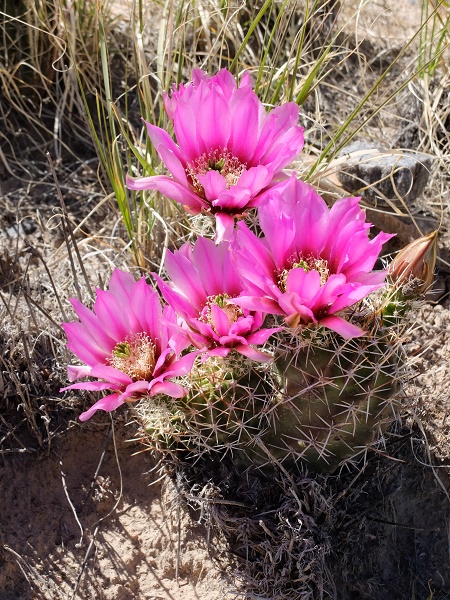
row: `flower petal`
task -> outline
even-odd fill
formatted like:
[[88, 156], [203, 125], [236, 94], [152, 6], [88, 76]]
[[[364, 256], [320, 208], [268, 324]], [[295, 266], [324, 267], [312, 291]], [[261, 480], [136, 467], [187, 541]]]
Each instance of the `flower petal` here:
[[256, 349], [249, 345], [238, 345], [234, 347], [234, 350], [252, 360], [265, 363], [269, 362], [273, 360], [273, 356], [260, 351]]
[[157, 190], [162, 194], [183, 205], [185, 205], [197, 213], [204, 209], [208, 208], [207, 203], [186, 187], [169, 177], [164, 175], [147, 177], [142, 177], [134, 178], [126, 175], [126, 184], [129, 189], [136, 190]]
[[[59, 391], [62, 392], [69, 390], [77, 389], [81, 389], [89, 391], [102, 391], [108, 389], [115, 388], [109, 383], [96, 381], [94, 382], [82, 382], [71, 385], [60, 389]], [[114, 389], [118, 389], [117, 387]]]
[[[185, 166], [185, 161], [180, 149], [175, 143], [168, 133], [164, 130], [144, 120], [146, 126], [147, 132], [150, 138], [153, 145], [159, 154], [160, 150], [164, 148], [173, 153], [174, 156]], [[163, 161], [165, 160], [161, 157]]]
[[69, 323], [61, 323], [68, 339], [67, 347], [81, 360], [90, 366], [99, 363], [104, 362], [108, 355], [104, 350], [97, 345], [96, 341], [82, 323], [76, 322]]
[[84, 366], [68, 365], [67, 369], [69, 381], [75, 381], [82, 378], [89, 376], [91, 370], [91, 366]]
[[80, 421], [85, 421], [91, 418], [94, 413], [98, 410], [103, 410], [109, 412], [114, 410], [124, 403], [119, 394], [115, 393], [107, 396], [101, 399], [97, 402], [89, 409], [81, 414], [79, 418]]
[[210, 170], [204, 175], [197, 175], [198, 179], [204, 190], [206, 198], [211, 202], [215, 201], [219, 197], [220, 193], [227, 189], [225, 178], [216, 170]]
[[333, 315], [320, 319], [320, 324], [325, 326], [335, 331], [339, 334], [345, 339], [349, 339], [366, 335], [366, 332], [361, 328], [355, 325], [340, 317]]
[[150, 392], [150, 396], [154, 396], [158, 394], [163, 394], [175, 398], [181, 398], [187, 395], [188, 390], [184, 388], [180, 385], [173, 382], [167, 381], [156, 383], [152, 388]]
[[234, 218], [228, 214], [219, 212], [215, 214], [216, 224], [216, 230], [215, 243], [219, 244], [223, 242], [229, 242], [233, 239], [234, 229]]

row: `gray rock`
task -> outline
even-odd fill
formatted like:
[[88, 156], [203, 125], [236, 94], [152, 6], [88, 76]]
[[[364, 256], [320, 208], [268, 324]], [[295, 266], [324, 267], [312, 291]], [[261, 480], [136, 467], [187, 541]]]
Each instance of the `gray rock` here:
[[[344, 189], [353, 194], [362, 195], [367, 199], [377, 203], [386, 198], [392, 202], [412, 201], [419, 197], [425, 188], [429, 179], [432, 157], [407, 151], [393, 153], [389, 154], [390, 150], [384, 150], [375, 145], [362, 142], [355, 142], [341, 149], [340, 156], [350, 155], [348, 161], [343, 162], [337, 173], [337, 177]], [[351, 155], [358, 152], [357, 156]]]
[[26, 217], [19, 223], [16, 223], [4, 230], [6, 234], [9, 238], [14, 238], [21, 237], [32, 233], [37, 230], [37, 225], [33, 219]]

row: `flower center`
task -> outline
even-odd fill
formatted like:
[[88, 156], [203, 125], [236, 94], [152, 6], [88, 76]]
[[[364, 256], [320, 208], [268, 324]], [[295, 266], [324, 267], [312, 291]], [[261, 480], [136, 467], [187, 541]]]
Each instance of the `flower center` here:
[[112, 355], [108, 362], [113, 367], [121, 371], [130, 377], [135, 381], [150, 380], [153, 374], [155, 363], [155, 347], [150, 337], [143, 333], [138, 333], [130, 336], [123, 342], [118, 343], [112, 352]]
[[219, 149], [211, 150], [197, 158], [187, 165], [186, 171], [187, 175], [191, 178], [193, 187], [203, 195], [204, 191], [203, 187], [198, 179], [198, 175], [206, 175], [209, 171], [214, 170], [220, 173], [224, 178], [228, 189], [232, 186], [237, 184], [240, 177], [247, 167], [247, 163], [243, 163], [224, 147]]
[[301, 257], [297, 260], [293, 259], [290, 268], [282, 270], [278, 275], [278, 287], [284, 292], [286, 292], [287, 279], [290, 272], [294, 269], [299, 268], [303, 269], [307, 273], [313, 270], [317, 271], [320, 276], [320, 282], [322, 286], [325, 284], [329, 277], [330, 273], [327, 260], [320, 258], [316, 258], [311, 255], [307, 257]]
[[217, 305], [224, 311], [231, 323], [237, 322], [240, 317], [244, 316], [242, 309], [231, 302], [228, 294], [222, 294], [215, 296], [209, 296], [200, 316], [200, 320], [211, 325], [216, 333], [215, 324], [211, 312], [212, 305]]

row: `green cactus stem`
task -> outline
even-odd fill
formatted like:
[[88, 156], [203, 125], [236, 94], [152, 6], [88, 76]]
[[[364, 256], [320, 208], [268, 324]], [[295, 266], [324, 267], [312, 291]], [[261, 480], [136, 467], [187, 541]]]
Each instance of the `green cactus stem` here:
[[275, 360], [275, 366], [281, 377], [280, 391], [272, 409], [273, 429], [262, 436], [262, 440], [276, 459], [291, 465], [300, 461], [317, 471], [330, 472], [346, 460], [355, 456], [380, 437], [381, 433], [395, 417], [399, 400], [400, 381], [399, 372], [399, 347], [389, 329], [385, 328], [372, 335], [343, 342], [339, 336], [328, 332], [322, 337], [320, 329], [315, 337], [292, 336], [279, 346]]

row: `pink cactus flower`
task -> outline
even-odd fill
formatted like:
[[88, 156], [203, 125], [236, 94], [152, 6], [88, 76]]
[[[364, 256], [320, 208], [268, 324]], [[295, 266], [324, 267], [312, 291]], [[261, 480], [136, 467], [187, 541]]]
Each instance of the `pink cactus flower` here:
[[143, 278], [137, 283], [131, 274], [116, 269], [111, 277], [109, 291], [97, 290], [93, 312], [76, 299], [70, 300], [80, 320], [63, 324], [68, 340], [67, 346], [85, 365], [68, 367], [69, 380], [73, 381], [88, 376], [99, 380], [76, 383], [60, 390], [81, 389], [93, 391], [112, 390], [112, 394], [105, 396], [79, 417], [82, 422], [88, 419], [98, 410], [112, 411], [127, 401], [133, 401], [147, 395], [165, 394], [177, 398], [183, 397], [187, 392], [182, 386], [169, 380], [175, 377], [186, 375], [191, 369], [198, 352], [192, 352], [180, 357], [180, 353], [190, 345], [190, 341], [178, 325], [174, 312], [170, 307], [162, 308], [158, 294]]
[[231, 240], [235, 218], [242, 218], [248, 209], [258, 205], [260, 193], [278, 179], [283, 168], [289, 165], [303, 148], [303, 129], [297, 125], [299, 110], [295, 103], [286, 103], [272, 110], [268, 114], [252, 88], [251, 77], [245, 72], [238, 87], [233, 76], [224, 68], [211, 78], [199, 69], [193, 69], [193, 82], [173, 90], [171, 96], [164, 95], [166, 113], [173, 122], [177, 145], [165, 130], [146, 122], [148, 134], [160, 157], [173, 176], [162, 175], [138, 178], [127, 177], [127, 186], [134, 190], [156, 190], [183, 205], [189, 214], [208, 213], [216, 218], [216, 241]]
[[167, 283], [154, 274], [165, 300], [185, 321], [191, 331], [190, 336], [193, 344], [202, 351], [206, 350], [205, 357], [214, 356], [227, 356], [232, 349], [254, 361], [268, 362], [272, 357], [251, 346], [264, 344], [270, 336], [281, 328], [262, 328], [265, 316], [261, 311], [242, 309], [234, 303], [235, 298], [244, 290], [242, 283], [231, 263], [229, 245], [224, 242], [216, 246], [212, 240], [199, 237], [193, 248], [189, 243], [184, 244], [179, 251], [167, 252], [165, 266], [171, 282]]
[[232, 255], [234, 263], [249, 292], [234, 301], [242, 308], [283, 315], [287, 324], [292, 327], [318, 323], [335, 331], [345, 338], [359, 337], [365, 333], [362, 329], [345, 319], [345, 310], [384, 285], [386, 271], [372, 271], [383, 244], [393, 236], [382, 232], [370, 241], [366, 231], [372, 226], [365, 222], [365, 211], [358, 206], [359, 198], [345, 198], [337, 201], [330, 210], [324, 201], [311, 186], [293, 177], [268, 192], [258, 211], [260, 225], [265, 237], [259, 240], [243, 222], [239, 223]]

